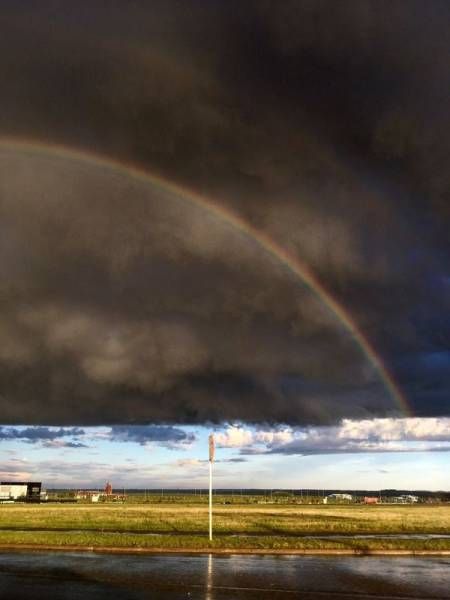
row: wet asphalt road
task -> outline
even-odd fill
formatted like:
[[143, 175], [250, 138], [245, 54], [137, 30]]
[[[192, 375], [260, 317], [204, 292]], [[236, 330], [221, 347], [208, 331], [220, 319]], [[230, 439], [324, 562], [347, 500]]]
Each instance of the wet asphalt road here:
[[85, 553], [2, 553], [0, 557], [0, 599], [11, 600], [43, 599], [56, 600], [126, 600], [160, 599], [212, 600], [277, 599], [300, 598], [306, 600], [330, 598], [336, 600], [388, 598], [417, 599], [450, 599], [450, 558], [362, 557], [340, 557], [268, 556], [156, 555], [138, 556], [104, 555]]

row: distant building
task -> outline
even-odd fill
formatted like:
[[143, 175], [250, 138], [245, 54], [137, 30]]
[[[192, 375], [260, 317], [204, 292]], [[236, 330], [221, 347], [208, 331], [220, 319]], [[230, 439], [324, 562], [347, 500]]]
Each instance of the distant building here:
[[419, 497], [414, 495], [409, 494], [405, 494], [405, 495], [396, 496], [391, 499], [392, 502], [397, 503], [406, 504], [411, 503], [415, 503], [419, 502]]
[[380, 498], [378, 497], [367, 497], [367, 496], [363, 498], [363, 503], [366, 504], [376, 504], [380, 503]]
[[41, 482], [0, 482], [0, 502], [17, 501], [17, 500], [29, 502], [39, 502], [41, 498], [41, 488], [42, 486]]
[[353, 497], [351, 494], [341, 493], [335, 493], [331, 494], [327, 495], [329, 496], [324, 497], [323, 502], [326, 505], [329, 501], [338, 503], [343, 502], [349, 502], [353, 501]]
[[103, 491], [95, 490], [78, 490], [75, 495], [75, 500], [82, 500], [94, 503], [102, 502], [121, 501], [125, 501], [127, 495], [123, 494], [113, 494], [113, 489], [111, 483], [107, 482]]
[[93, 503], [98, 503], [100, 498], [103, 494], [98, 491], [86, 490], [78, 490], [75, 496], [76, 501], [77, 500], [85, 500], [89, 501]]

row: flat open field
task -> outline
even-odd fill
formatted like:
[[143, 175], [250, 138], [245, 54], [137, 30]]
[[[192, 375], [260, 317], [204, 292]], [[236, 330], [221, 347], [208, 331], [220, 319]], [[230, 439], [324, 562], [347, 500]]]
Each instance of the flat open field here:
[[171, 504], [131, 504], [67, 505], [51, 504], [35, 505], [0, 505], [0, 544], [75, 545], [85, 546], [196, 549], [200, 548], [259, 549], [341, 549], [376, 550], [386, 549], [425, 550], [450, 550], [450, 539], [413, 537], [373, 538], [350, 537], [361, 535], [425, 536], [429, 534], [450, 536], [450, 505], [431, 506], [423, 505], [412, 506], [392, 505], [373, 506], [245, 505], [215, 505], [214, 510], [214, 540], [210, 543], [207, 538], [208, 524], [208, 510], [206, 506]]

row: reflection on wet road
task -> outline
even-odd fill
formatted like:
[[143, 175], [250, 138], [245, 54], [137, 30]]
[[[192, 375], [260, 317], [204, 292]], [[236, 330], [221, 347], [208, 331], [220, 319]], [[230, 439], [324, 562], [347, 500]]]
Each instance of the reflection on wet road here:
[[102, 600], [184, 599], [188, 600], [259, 599], [301, 598], [307, 600], [328, 598], [336, 600], [387, 598], [434, 599], [450, 598], [450, 558], [384, 557], [335, 557], [273, 556], [154, 555], [140, 556], [105, 555], [85, 553], [0, 553], [0, 598], [10, 600], [34, 598]]

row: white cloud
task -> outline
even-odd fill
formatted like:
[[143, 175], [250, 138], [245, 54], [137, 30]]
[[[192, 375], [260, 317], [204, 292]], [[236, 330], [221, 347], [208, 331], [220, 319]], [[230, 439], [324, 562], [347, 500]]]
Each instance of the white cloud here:
[[[198, 467], [202, 467], [206, 461], [202, 461], [198, 459], [193, 458], [191, 459], [178, 459], [174, 464], [177, 467], [183, 468]], [[170, 466], [173, 466], [172, 462]]]
[[345, 419], [342, 422], [337, 433], [341, 439], [349, 439], [362, 440], [373, 439], [381, 441], [394, 441], [403, 440], [450, 441], [450, 418], [406, 418], [402, 419], [386, 418], [357, 421]]
[[345, 419], [337, 426], [322, 426], [298, 428], [289, 427], [259, 430], [234, 425], [229, 427], [223, 432], [216, 434], [217, 446], [224, 448], [239, 448], [243, 454], [263, 454], [267, 453], [294, 454], [311, 454], [371, 452], [440, 451], [450, 450], [450, 418], [407, 418], [401, 419], [385, 418], [357, 421]]
[[255, 441], [254, 438], [254, 432], [237, 426], [229, 426], [225, 432], [220, 433], [220, 432], [215, 435], [215, 440], [218, 447], [229, 448], [239, 448], [253, 445]]
[[263, 430], [255, 431], [234, 425], [227, 428], [225, 432], [220, 432], [215, 435], [216, 443], [218, 447], [227, 448], [237, 448], [250, 447], [256, 445], [263, 445], [270, 447], [291, 442], [293, 439], [293, 434], [292, 429], [287, 427], [282, 429], [277, 428], [272, 430]]

